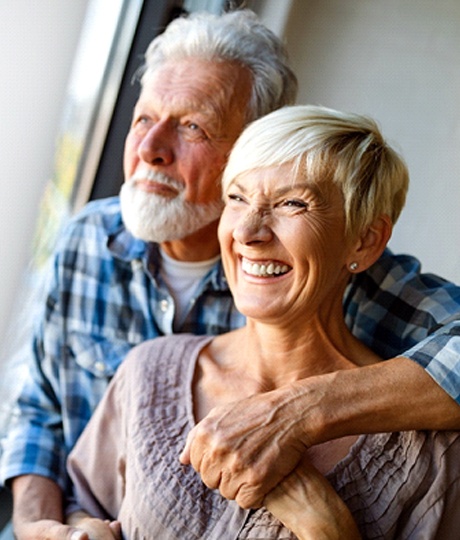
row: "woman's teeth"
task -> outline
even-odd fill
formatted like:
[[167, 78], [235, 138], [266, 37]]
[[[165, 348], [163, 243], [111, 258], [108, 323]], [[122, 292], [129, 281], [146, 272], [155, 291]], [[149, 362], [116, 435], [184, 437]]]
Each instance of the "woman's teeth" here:
[[242, 268], [244, 272], [254, 276], [261, 277], [277, 275], [283, 274], [288, 272], [289, 268], [287, 265], [274, 262], [264, 263], [253, 263], [247, 260], [243, 259], [242, 262]]

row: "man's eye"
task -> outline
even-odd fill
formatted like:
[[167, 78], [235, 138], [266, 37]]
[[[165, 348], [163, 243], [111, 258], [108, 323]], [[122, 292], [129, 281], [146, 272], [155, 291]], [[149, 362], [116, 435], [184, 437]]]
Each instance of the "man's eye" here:
[[185, 124], [184, 124], [186, 129], [190, 131], [190, 132], [199, 133], [204, 133], [204, 131], [199, 124], [198, 124], [194, 122], [189, 122]]
[[149, 125], [150, 119], [146, 116], [140, 116], [136, 118], [133, 123], [133, 126], [141, 126], [143, 127]]
[[141, 115], [137, 117], [136, 122], [139, 123], [144, 124], [148, 122], [150, 120], [148, 116], [144, 115]]
[[188, 137], [192, 140], [200, 140], [208, 138], [206, 133], [198, 123], [192, 122], [187, 122], [182, 125], [182, 132]]

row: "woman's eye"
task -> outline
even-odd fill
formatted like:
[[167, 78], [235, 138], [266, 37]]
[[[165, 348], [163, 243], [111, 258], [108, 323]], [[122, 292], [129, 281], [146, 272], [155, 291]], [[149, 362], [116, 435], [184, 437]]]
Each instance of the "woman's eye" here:
[[228, 200], [238, 202], [243, 202], [243, 199], [240, 195], [236, 194], [228, 194], [227, 197]]
[[284, 202], [284, 206], [286, 207], [295, 208], [299, 208], [303, 209], [308, 208], [309, 204], [304, 201], [300, 200], [293, 199], [295, 200], [287, 200]]

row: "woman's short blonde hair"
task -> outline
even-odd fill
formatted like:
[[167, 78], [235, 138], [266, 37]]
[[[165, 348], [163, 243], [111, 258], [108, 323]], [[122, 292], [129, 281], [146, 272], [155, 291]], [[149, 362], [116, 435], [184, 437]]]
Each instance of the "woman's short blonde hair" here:
[[252, 123], [242, 132], [231, 153], [222, 180], [224, 194], [234, 178], [251, 170], [276, 166], [293, 162], [293, 173], [314, 182], [330, 181], [339, 186], [343, 195], [347, 235], [354, 236], [360, 233], [379, 216], [386, 213], [395, 224], [404, 205], [409, 181], [408, 170], [402, 158], [384, 139], [375, 121], [365, 116], [342, 112], [323, 107], [306, 105], [297, 105], [279, 109]]

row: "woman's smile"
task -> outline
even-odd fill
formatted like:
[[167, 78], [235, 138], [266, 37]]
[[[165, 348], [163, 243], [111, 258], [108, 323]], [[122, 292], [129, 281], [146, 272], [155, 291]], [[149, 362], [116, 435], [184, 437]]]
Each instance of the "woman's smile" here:
[[270, 260], [252, 261], [246, 258], [242, 257], [241, 262], [242, 269], [244, 273], [252, 276], [261, 277], [274, 277], [286, 274], [292, 269], [289, 265], [275, 260]]

